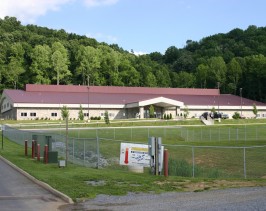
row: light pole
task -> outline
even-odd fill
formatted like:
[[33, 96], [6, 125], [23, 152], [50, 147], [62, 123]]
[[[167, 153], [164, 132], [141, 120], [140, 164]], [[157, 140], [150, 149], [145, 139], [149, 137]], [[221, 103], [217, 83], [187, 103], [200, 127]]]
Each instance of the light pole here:
[[89, 121], [89, 85], [87, 86], [88, 92], [88, 113], [87, 115], [88, 119], [88, 123]]
[[242, 88], [240, 88], [240, 97], [241, 103], [240, 101], [241, 105], [241, 118], [242, 116]]
[[220, 82], [218, 82], [218, 93], [219, 91], [218, 96], [218, 114], [220, 114], [219, 108], [219, 104], [220, 92]]
[[123, 118], [126, 119], [126, 108], [125, 99], [123, 100], [124, 108]]

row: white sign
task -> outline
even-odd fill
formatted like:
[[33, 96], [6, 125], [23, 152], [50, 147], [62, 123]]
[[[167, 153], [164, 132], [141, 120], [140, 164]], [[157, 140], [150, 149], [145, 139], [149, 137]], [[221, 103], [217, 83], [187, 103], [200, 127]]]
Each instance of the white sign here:
[[150, 156], [148, 152], [148, 145], [142, 144], [123, 143], [121, 143], [120, 154], [120, 165], [127, 165], [138, 166], [149, 167], [150, 165]]

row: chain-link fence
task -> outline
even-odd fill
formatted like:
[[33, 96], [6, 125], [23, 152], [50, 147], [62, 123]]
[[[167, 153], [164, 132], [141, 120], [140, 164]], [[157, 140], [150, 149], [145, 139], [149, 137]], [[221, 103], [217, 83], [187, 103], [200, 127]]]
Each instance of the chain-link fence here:
[[169, 150], [170, 159], [169, 157], [169, 175], [184, 176], [192, 177], [213, 178], [261, 178], [266, 176], [266, 146], [235, 147], [213, 146], [188, 146], [172, 145], [168, 145], [164, 146]]
[[157, 137], [161, 137], [165, 140], [174, 140], [190, 142], [213, 142], [252, 141], [256, 141], [265, 140], [266, 134], [266, 126], [262, 125], [240, 125], [239, 126], [235, 126], [206, 127], [191, 127], [169, 126], [159, 127], [161, 126], [151, 127], [144, 126], [142, 127], [128, 127], [92, 128], [77, 128], [70, 131], [71, 135], [79, 138], [86, 137], [97, 137], [105, 139], [116, 140], [125, 140], [135, 142], [143, 141], [143, 139], [147, 140], [147, 138], [152, 136]]
[[[260, 178], [266, 176], [266, 164], [265, 141], [264, 136], [265, 130], [264, 126], [258, 126], [251, 129], [247, 127], [237, 128], [192, 128], [170, 127], [143, 127], [121, 128], [94, 128], [70, 129], [68, 132], [69, 136], [67, 140], [63, 130], [37, 131], [19, 130], [6, 126], [4, 132], [4, 136], [19, 144], [24, 145], [24, 140], [32, 140], [34, 136], [42, 136], [49, 137], [53, 151], [57, 151], [59, 156], [65, 157], [67, 147], [68, 149], [68, 161], [81, 165], [89, 167], [103, 167], [118, 166], [120, 154], [120, 142], [141, 143], [147, 144], [149, 136], [162, 137], [164, 146], [169, 152], [169, 175], [175, 175], [192, 177], [227, 178]], [[186, 143], [190, 141], [196, 142], [200, 145], [201, 141], [212, 141], [216, 143], [223, 141], [234, 141], [257, 141], [261, 142], [263, 146], [216, 146], [198, 146], [180, 145], [181, 142]]]

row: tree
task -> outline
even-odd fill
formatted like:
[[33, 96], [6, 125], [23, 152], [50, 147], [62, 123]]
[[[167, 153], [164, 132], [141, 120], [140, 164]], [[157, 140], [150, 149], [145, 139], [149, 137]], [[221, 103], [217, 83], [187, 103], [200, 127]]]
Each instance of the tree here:
[[68, 110], [67, 106], [64, 105], [61, 109], [61, 115], [64, 120], [67, 119], [68, 119], [69, 115], [69, 108]]
[[253, 110], [252, 110], [255, 116], [256, 119], [258, 112], [258, 110], [255, 103], [253, 105]]
[[173, 81], [172, 83], [173, 87], [186, 88], [190, 88], [195, 87], [195, 83], [196, 79], [193, 73], [189, 73], [184, 71], [182, 71], [178, 73], [173, 72], [172, 75], [173, 75], [172, 79]]
[[150, 71], [146, 77], [146, 86], [149, 87], [156, 87], [157, 85], [157, 81], [155, 75], [151, 72]]
[[204, 64], [199, 64], [196, 70], [196, 76], [197, 84], [200, 84], [200, 88], [206, 88], [207, 81], [208, 75], [208, 66]]
[[80, 104], [80, 109], [78, 114], [79, 120], [83, 121], [84, 119], [84, 115], [82, 106]]
[[21, 74], [25, 72], [24, 63], [24, 56], [25, 52], [21, 44], [22, 43], [16, 43], [12, 45], [11, 46], [9, 60], [9, 62], [7, 66], [7, 70], [5, 74], [5, 76], [8, 82], [12, 83], [14, 88], [16, 89], [19, 81], [19, 76], [20, 78]]
[[66, 165], [68, 161], [68, 125], [69, 111], [67, 107], [67, 106], [64, 105], [61, 109], [61, 114], [62, 118], [66, 121], [66, 137], [65, 135], [66, 141]]
[[105, 111], [104, 116], [105, 123], [109, 125], [110, 124], [109, 115], [108, 111]]
[[86, 85], [90, 85], [90, 76], [94, 82], [95, 81], [97, 80], [96, 74], [97, 75], [96, 69], [100, 68], [100, 57], [99, 50], [93, 47], [89, 46], [83, 47], [85, 46], [80, 46], [77, 53], [76, 58], [78, 64], [77, 67], [77, 73], [81, 74], [82, 75], [83, 85], [88, 84]]
[[[187, 106], [185, 106], [184, 109], [184, 118], [187, 118], [189, 114], [189, 110]], [[181, 112], [181, 114], [182, 114], [182, 113]]]
[[157, 85], [160, 87], [171, 87], [171, 82], [170, 73], [166, 66], [158, 66], [155, 73], [156, 78], [157, 82]]
[[166, 51], [164, 56], [164, 60], [166, 64], [173, 64], [174, 61], [176, 61], [180, 54], [178, 49], [174, 46], [170, 46]]
[[236, 59], [237, 58], [233, 58], [228, 64], [227, 67], [228, 85], [228, 91], [234, 93], [236, 96], [237, 89], [239, 82], [240, 79], [242, 75], [242, 70], [240, 65]]
[[57, 75], [52, 78], [57, 80], [57, 85], [59, 85], [60, 81], [64, 79], [66, 83], [69, 76], [70, 77], [72, 75], [68, 68], [69, 62], [67, 51], [63, 45], [59, 42], [55, 42], [52, 46], [52, 56], [51, 61], [52, 59], [52, 64], [54, 71], [56, 74]]
[[30, 56], [31, 56], [32, 62], [30, 68], [31, 72], [33, 75], [33, 80], [35, 83], [42, 84], [50, 84], [51, 82], [49, 75], [50, 70], [51, 66], [51, 50], [49, 46], [47, 45], [38, 45], [36, 46], [35, 46]]
[[149, 114], [150, 118], [154, 118], [155, 115], [153, 114], [155, 113], [154, 106], [152, 105], [150, 105], [149, 110]]
[[220, 57], [212, 57], [207, 61], [209, 69], [208, 74], [209, 82], [209, 87], [216, 87], [214, 86], [218, 83], [216, 82], [220, 82], [221, 86], [225, 86], [226, 79], [226, 75], [227, 69], [226, 65], [222, 57], [218, 56]]

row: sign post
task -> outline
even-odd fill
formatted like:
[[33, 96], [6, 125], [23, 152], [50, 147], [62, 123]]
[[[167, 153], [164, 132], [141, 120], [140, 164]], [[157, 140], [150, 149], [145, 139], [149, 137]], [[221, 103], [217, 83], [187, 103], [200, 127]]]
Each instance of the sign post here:
[[5, 125], [1, 125], [2, 135], [2, 150], [3, 148], [4, 144], [3, 146], [4, 135]]

